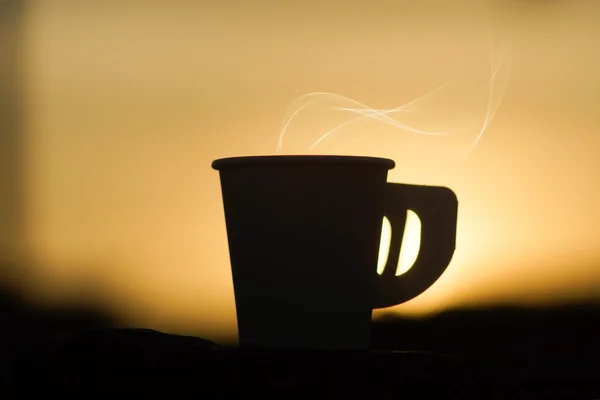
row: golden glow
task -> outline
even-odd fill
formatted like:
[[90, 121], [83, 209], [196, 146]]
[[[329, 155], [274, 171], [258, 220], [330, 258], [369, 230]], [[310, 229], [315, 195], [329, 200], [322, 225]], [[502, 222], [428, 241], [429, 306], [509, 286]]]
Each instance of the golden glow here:
[[[366, 123], [353, 125], [320, 151], [337, 150], [344, 154], [366, 154], [393, 158], [398, 166], [389, 173], [389, 181], [451, 187], [460, 199], [456, 253], [446, 273], [428, 292], [390, 311], [422, 315], [457, 306], [502, 303], [533, 304], [599, 297], [600, 152], [600, 58], [597, 48], [600, 37], [600, 9], [594, 1], [528, 2], [462, 0], [451, 4], [440, 1], [300, 2], [301, 6], [261, 1], [194, 6], [194, 2], [70, 2], [31, 0], [26, 14], [25, 69], [29, 239], [39, 267], [23, 284], [36, 293], [77, 298], [83, 286], [90, 297], [129, 323], [178, 332], [193, 331], [215, 340], [236, 335], [235, 309], [219, 180], [209, 163], [218, 157], [275, 153], [286, 108], [303, 93], [337, 93], [383, 111], [416, 98], [464, 71], [441, 105], [403, 116], [427, 130], [447, 129], [455, 93], [471, 93], [474, 105], [486, 104], [475, 90], [486, 86], [489, 29], [511, 38], [512, 60], [507, 87], [494, 117], [472, 153], [459, 161], [447, 163], [446, 147], [431, 147], [423, 136], [391, 136]], [[328, 114], [310, 116], [294, 128], [298, 143], [284, 142], [283, 152], [301, 152], [319, 138]], [[403, 252], [416, 247], [411, 241], [418, 236], [408, 226]]]

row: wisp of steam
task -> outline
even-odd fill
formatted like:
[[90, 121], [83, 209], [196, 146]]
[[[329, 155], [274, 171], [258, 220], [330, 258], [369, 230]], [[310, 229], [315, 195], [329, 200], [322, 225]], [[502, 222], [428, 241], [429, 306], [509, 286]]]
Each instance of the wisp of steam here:
[[375, 109], [355, 100], [339, 94], [324, 92], [307, 93], [294, 100], [285, 114], [277, 146], [277, 153], [282, 153], [286, 143], [286, 152], [298, 150], [303, 153], [320, 151], [331, 154], [342, 154], [348, 151], [365, 155], [390, 156], [387, 151], [397, 156], [400, 151], [409, 154], [429, 155], [432, 160], [451, 162], [465, 158], [475, 149], [496, 113], [507, 85], [511, 58], [510, 41], [504, 40], [490, 40], [489, 55], [468, 62], [460, 71], [431, 90], [416, 98], [390, 109]]

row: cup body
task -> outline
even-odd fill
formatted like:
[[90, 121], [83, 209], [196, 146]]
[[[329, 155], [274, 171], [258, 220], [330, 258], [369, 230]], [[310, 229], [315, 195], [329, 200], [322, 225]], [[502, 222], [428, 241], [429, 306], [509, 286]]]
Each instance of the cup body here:
[[212, 165], [220, 174], [236, 306], [240, 348], [343, 349], [366, 350], [369, 345], [373, 294], [383, 214], [381, 201], [387, 178], [387, 172], [394, 165], [392, 160], [364, 157], [323, 156], [260, 156], [217, 160]]

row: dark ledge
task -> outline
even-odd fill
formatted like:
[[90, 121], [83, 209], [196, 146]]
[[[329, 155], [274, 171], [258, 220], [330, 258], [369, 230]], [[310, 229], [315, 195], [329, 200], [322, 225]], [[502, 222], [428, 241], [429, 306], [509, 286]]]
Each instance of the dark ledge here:
[[146, 395], [166, 386], [198, 395], [202, 398], [248, 398], [255, 395], [264, 398], [389, 398], [403, 398], [516, 399], [525, 398], [525, 388], [510, 380], [507, 376], [473, 361], [448, 355], [429, 352], [371, 351], [372, 352], [244, 350], [219, 345], [200, 338], [170, 334], [144, 329], [95, 329], [72, 334], [50, 340], [32, 351], [22, 352], [11, 359], [4, 370], [4, 384], [9, 392], [20, 393], [20, 397], [42, 391], [47, 394], [85, 397], [103, 392], [130, 390]]

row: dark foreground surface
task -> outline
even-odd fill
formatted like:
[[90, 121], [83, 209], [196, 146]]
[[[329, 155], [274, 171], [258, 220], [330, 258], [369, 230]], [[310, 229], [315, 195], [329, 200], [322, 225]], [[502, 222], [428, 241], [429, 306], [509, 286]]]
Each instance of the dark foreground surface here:
[[170, 395], [186, 392], [202, 398], [368, 398], [394, 399], [429, 398], [486, 399], [523, 398], [524, 391], [509, 380], [490, 369], [450, 357], [434, 354], [410, 352], [374, 352], [367, 353], [303, 351], [246, 351], [218, 346], [196, 338], [168, 335], [159, 332], [139, 330], [106, 330], [85, 332], [57, 342], [53, 346], [13, 361], [5, 372], [9, 386], [6, 390], [24, 396], [46, 395], [87, 397], [130, 390], [137, 394], [148, 394], [167, 389]]
[[161, 388], [168, 397], [223, 398], [375, 398], [411, 399], [434, 398], [479, 399], [600, 399], [600, 309], [589, 305], [541, 309], [507, 308], [448, 312], [427, 320], [395, 319], [372, 324], [372, 351], [368, 353], [336, 352], [305, 352], [245, 351], [215, 344], [200, 338], [168, 334], [145, 329], [116, 329], [106, 316], [83, 311], [34, 310], [4, 295], [0, 317], [2, 340], [2, 398], [31, 398], [35, 397], [119, 395], [126, 391], [137, 396], [156, 395]]

